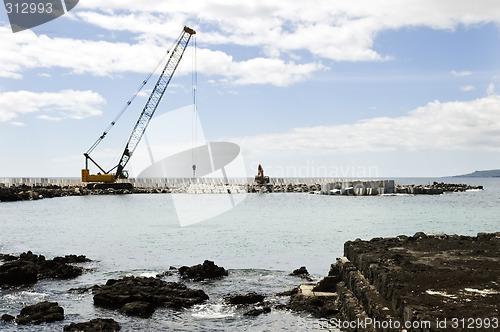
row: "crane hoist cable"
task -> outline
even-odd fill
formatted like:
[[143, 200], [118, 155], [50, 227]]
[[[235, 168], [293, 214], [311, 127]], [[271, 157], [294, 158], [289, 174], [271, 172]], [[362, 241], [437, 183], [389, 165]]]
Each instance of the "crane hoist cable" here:
[[198, 121], [197, 112], [197, 98], [196, 94], [197, 86], [197, 53], [196, 36], [194, 36], [193, 41], [193, 45], [194, 45], [193, 49], [192, 66], [193, 70], [192, 71], [192, 87], [193, 101], [192, 124], [192, 150], [191, 148], [192, 154], [192, 162], [193, 178], [197, 177], [196, 176], [196, 167], [197, 169], [196, 160], [196, 153], [194, 148], [194, 144], [196, 144], [197, 140], [197, 129], [198, 131], [197, 125]]

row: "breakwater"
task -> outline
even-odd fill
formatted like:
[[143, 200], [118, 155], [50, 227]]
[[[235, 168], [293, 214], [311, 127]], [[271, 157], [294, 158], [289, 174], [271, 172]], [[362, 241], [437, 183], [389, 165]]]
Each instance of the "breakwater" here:
[[481, 190], [483, 186], [472, 186], [464, 184], [451, 184], [435, 182], [427, 185], [399, 185], [393, 180], [364, 180], [320, 178], [273, 178], [268, 185], [264, 186], [255, 183], [253, 179], [247, 178], [231, 179], [209, 178], [188, 178], [136, 179], [120, 180], [115, 187], [110, 188], [105, 185], [89, 185], [77, 179], [31, 178], [0, 178], [0, 201], [35, 200], [45, 198], [71, 196], [140, 193], [178, 193], [201, 194], [234, 194], [268, 192], [305, 193], [332, 195], [365, 196], [392, 194], [410, 194], [417, 195], [422, 194], [435, 195], [447, 192], [459, 192], [469, 190]]
[[330, 195], [348, 195], [365, 196], [389, 194], [438, 195], [448, 192], [463, 192], [469, 190], [483, 190], [483, 186], [473, 186], [465, 184], [453, 184], [441, 182], [433, 182], [432, 184], [422, 185], [402, 185], [398, 184], [393, 180], [354, 180], [349, 179], [345, 180], [341, 180], [324, 184], [321, 187], [321, 194]]

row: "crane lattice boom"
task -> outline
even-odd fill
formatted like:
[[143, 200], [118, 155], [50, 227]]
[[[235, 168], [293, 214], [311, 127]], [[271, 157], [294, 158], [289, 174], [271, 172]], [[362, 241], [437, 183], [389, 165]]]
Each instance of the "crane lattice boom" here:
[[[119, 178], [127, 178], [128, 176], [124, 169], [142, 138], [148, 125], [154, 114], [181, 60], [187, 46], [191, 38], [196, 32], [185, 26], [182, 32], [174, 47], [168, 60], [140, 116], [133, 129], [120, 160], [117, 166], [112, 169], [116, 168], [116, 172], [114, 176], [108, 172], [102, 175], [90, 175], [86, 164], [86, 169], [82, 170], [82, 181], [87, 182], [99, 181], [106, 182], [112, 182]], [[102, 169], [86, 152], [85, 156], [87, 160], [90, 160], [102, 170]]]
[[157, 82], [134, 128], [131, 134], [119, 163], [115, 177], [118, 178], [122, 177], [123, 170], [139, 143], [147, 127], [171, 80], [189, 42], [194, 30], [185, 27], [183, 32], [171, 54], [164, 69]]

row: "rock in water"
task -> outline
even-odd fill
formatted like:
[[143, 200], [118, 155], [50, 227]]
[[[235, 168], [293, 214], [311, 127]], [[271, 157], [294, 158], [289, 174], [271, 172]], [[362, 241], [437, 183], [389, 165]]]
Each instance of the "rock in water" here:
[[209, 297], [201, 290], [189, 289], [185, 284], [173, 282], [166, 282], [158, 278], [134, 277], [126, 277], [120, 280], [110, 279], [105, 285], [94, 290], [94, 305], [114, 309], [120, 309], [124, 314], [142, 317], [150, 317], [157, 307], [167, 307], [178, 308], [187, 307], [204, 302]]
[[36, 255], [30, 251], [21, 254], [17, 260], [12, 260], [0, 266], [0, 288], [4, 288], [22, 286], [26, 286], [34, 284], [40, 279], [50, 278], [61, 279], [67, 279], [74, 278], [82, 274], [84, 270], [83, 268], [67, 264], [64, 262], [75, 262], [90, 261], [84, 256], [79, 256], [71, 255], [64, 257], [55, 258], [54, 260], [46, 260], [43, 255]]
[[64, 319], [64, 309], [59, 306], [57, 302], [48, 302], [44, 301], [34, 305], [28, 306], [22, 309], [20, 313], [16, 319], [16, 323], [20, 325], [33, 324], [40, 324], [46, 322], [51, 322], [60, 321]]
[[235, 295], [227, 296], [225, 299], [228, 303], [237, 305], [240, 304], [252, 304], [256, 303], [261, 302], [266, 298], [262, 295], [258, 294], [254, 292], [251, 292], [244, 295]]
[[64, 326], [63, 331], [76, 332], [112, 332], [119, 331], [121, 328], [117, 322], [112, 319], [103, 319], [99, 318], [97, 319], [92, 319], [91, 321], [80, 323], [72, 323], [69, 325]]
[[38, 273], [37, 266], [34, 262], [26, 261], [19, 261], [8, 262], [0, 266], [0, 288], [4, 288], [22, 286], [31, 285], [37, 282], [38, 278]]
[[207, 279], [219, 278], [228, 275], [228, 272], [222, 267], [215, 265], [213, 261], [205, 260], [203, 264], [200, 264], [189, 267], [185, 266], [179, 268], [179, 273], [182, 278], [191, 279], [195, 281], [201, 281]]
[[336, 304], [335, 298], [324, 296], [304, 296], [300, 294], [296, 294], [291, 296], [290, 301], [288, 307], [294, 311], [311, 313], [314, 317], [321, 318], [329, 318], [337, 316], [339, 312], [338, 308]]
[[120, 310], [123, 313], [130, 316], [136, 316], [144, 318], [146, 318], [151, 317], [155, 310], [155, 306], [151, 303], [149, 302], [135, 301], [133, 302], [129, 302], [123, 305]]
[[289, 275], [294, 276], [309, 275], [309, 273], [305, 266], [303, 266], [298, 269], [295, 270]]
[[76, 263], [81, 263], [90, 262], [92, 261], [85, 256], [83, 255], [76, 256], [78, 255], [70, 254], [70, 255], [66, 255], [63, 257], [54, 257], [53, 260], [59, 263], [69, 264]]
[[305, 266], [303, 266], [298, 269], [294, 270], [293, 272], [288, 275], [292, 276], [296, 276], [306, 280], [311, 281], [313, 280], [310, 275], [308, 271]]
[[6, 322], [10, 322], [14, 320], [15, 318], [14, 316], [7, 314], [3, 314], [0, 319], [1, 320]]
[[260, 308], [256, 308], [249, 311], [245, 313], [244, 312], [244, 316], [246, 316], [255, 317], [265, 313], [269, 313], [271, 312], [271, 308], [267, 306], [266, 307]]

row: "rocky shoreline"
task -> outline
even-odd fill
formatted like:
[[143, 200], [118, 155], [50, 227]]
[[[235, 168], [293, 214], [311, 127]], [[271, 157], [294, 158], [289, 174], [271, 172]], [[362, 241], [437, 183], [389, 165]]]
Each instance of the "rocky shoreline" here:
[[[243, 311], [242, 316], [251, 317], [268, 314], [275, 310], [290, 310], [307, 313], [323, 320], [326, 328], [338, 328], [349, 331], [401, 331], [403, 327], [407, 331], [440, 331], [446, 329], [460, 331], [467, 330], [466, 324], [474, 324], [475, 328], [499, 327], [500, 293], [500, 232], [492, 234], [481, 233], [476, 236], [467, 236], [417, 233], [413, 236], [400, 236], [392, 238], [377, 238], [367, 241], [358, 240], [346, 242], [344, 246], [344, 255], [331, 266], [329, 275], [316, 283], [311, 283], [311, 277], [304, 266], [289, 274], [298, 278], [296, 283], [305, 282], [292, 290], [277, 294], [261, 294], [254, 292], [243, 294], [228, 294], [223, 299], [224, 303]], [[206, 301], [210, 298], [203, 289], [204, 281], [224, 279], [229, 271], [207, 260], [201, 264], [177, 268], [172, 267], [167, 271], [154, 277], [127, 276], [120, 279], [110, 279], [103, 285], [95, 285], [87, 289], [73, 289], [69, 292], [92, 292], [94, 306], [116, 310], [122, 314], [147, 320], [160, 307], [181, 310]], [[48, 260], [41, 256], [29, 252], [16, 256], [0, 254], [0, 288], [26, 287], [42, 279], [63, 279], [74, 278], [88, 271], [74, 264], [90, 261], [84, 256], [69, 255]], [[16, 317], [10, 313], [2, 313], [0, 324], [36, 325], [65, 320], [64, 309], [56, 302], [43, 302], [24, 307]], [[64, 331], [116, 331], [121, 328], [119, 323], [111, 319], [97, 318], [86, 322], [72, 323], [64, 326]], [[270, 295], [288, 298], [287, 305], [282, 305], [265, 300]], [[162, 280], [166, 276], [178, 276], [176, 282]]]
[[[224, 278], [228, 275], [228, 271], [222, 267], [215, 265], [213, 261], [206, 260], [201, 264], [176, 268], [172, 267], [166, 272], [155, 277], [141, 277], [129, 276], [118, 279], [109, 279], [105, 285], [95, 285], [89, 288], [79, 289], [69, 289], [70, 293], [80, 293], [93, 292], [93, 304], [98, 307], [116, 310], [122, 314], [143, 319], [150, 318], [157, 308], [164, 307], [178, 310], [203, 303], [210, 298], [202, 289], [191, 289], [181, 282], [168, 282], [161, 279], [165, 276], [177, 275], [179, 279], [191, 282], [199, 282]], [[47, 260], [41, 255], [35, 255], [30, 251], [19, 256], [0, 254], [0, 289], [16, 289], [30, 286], [43, 279], [72, 279], [82, 274], [85, 270], [72, 264], [92, 261], [84, 256], [68, 255]], [[32, 305], [25, 306], [17, 316], [4, 312], [0, 317], [0, 326], [25, 325], [35, 325], [46, 324], [65, 320], [64, 309], [56, 302], [43, 301]], [[246, 294], [229, 294], [223, 299], [227, 303], [244, 309], [244, 316], [253, 317], [271, 312], [271, 307], [264, 304], [265, 295], [250, 292]], [[120, 324], [111, 318], [96, 318], [86, 322], [72, 323], [64, 326], [63, 331], [117, 331], [121, 329]], [[69, 269], [72, 273], [61, 272]]]
[[[46, 186], [32, 185], [19, 185], [7, 187], [0, 186], [0, 202], [7, 202], [31, 200], [37, 200], [47, 198], [74, 196], [101, 195], [136, 194], [196, 193], [255, 193], [264, 192], [287, 193], [309, 193], [335, 195], [376, 195], [379, 191], [370, 189], [360, 188], [356, 189], [356, 181], [353, 181], [351, 187], [342, 190], [338, 189], [330, 190], [325, 191], [325, 184], [317, 184], [295, 183], [281, 184], [277, 183], [264, 187], [256, 184], [246, 185], [233, 185], [221, 190], [206, 189], [194, 190], [189, 186], [185, 188], [152, 188], [134, 187], [126, 183], [116, 185], [112, 188], [102, 185], [71, 186], [69, 185], [64, 186], [50, 185]], [[469, 190], [483, 190], [483, 186], [473, 186], [465, 184], [451, 184], [434, 182], [433, 184], [423, 185], [395, 185], [390, 194], [437, 195], [450, 192], [463, 192]]]

